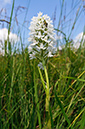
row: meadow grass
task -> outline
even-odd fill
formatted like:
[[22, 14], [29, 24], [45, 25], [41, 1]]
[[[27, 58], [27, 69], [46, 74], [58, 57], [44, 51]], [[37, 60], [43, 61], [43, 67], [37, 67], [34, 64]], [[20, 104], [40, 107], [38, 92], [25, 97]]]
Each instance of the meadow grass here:
[[[71, 48], [69, 38], [65, 38], [65, 47], [61, 50], [57, 51], [55, 56], [50, 58], [43, 70], [38, 67], [38, 60], [36, 59], [30, 60], [28, 52], [28, 48], [23, 49], [23, 45], [21, 50], [17, 54], [16, 49], [14, 53], [12, 53], [11, 43], [9, 41], [9, 37], [8, 40], [8, 54], [7, 51], [7, 44], [5, 40], [5, 54], [4, 56], [0, 55], [0, 129], [51, 129], [49, 128], [56, 129], [84, 129], [85, 127], [85, 46], [80, 46], [76, 51]], [[14, 1], [13, 3], [12, 10], [10, 19], [10, 23], [11, 23], [13, 13], [14, 5]], [[54, 29], [58, 32], [60, 32], [65, 35], [60, 29], [59, 31], [59, 26], [58, 24], [58, 29]], [[49, 88], [48, 92], [47, 90], [46, 92], [46, 84]], [[9, 26], [8, 35], [10, 31], [11, 24]], [[46, 105], [48, 105], [48, 107], [46, 110]], [[61, 16], [62, 14], [62, 9], [61, 11]], [[62, 5], [63, 7], [63, 2]], [[48, 96], [47, 98], [45, 97]]]

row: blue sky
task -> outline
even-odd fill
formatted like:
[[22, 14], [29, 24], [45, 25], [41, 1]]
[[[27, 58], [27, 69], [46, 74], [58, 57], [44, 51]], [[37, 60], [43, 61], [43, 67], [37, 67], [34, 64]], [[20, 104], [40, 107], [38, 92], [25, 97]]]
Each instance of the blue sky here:
[[[63, 0], [15, 0], [14, 12], [12, 25], [11, 28], [13, 29], [10, 29], [16, 33], [18, 33], [19, 30], [21, 34], [24, 39], [26, 39], [28, 38], [29, 28], [28, 30], [30, 23], [31, 19], [33, 16], [37, 16], [37, 13], [41, 11], [43, 14], [47, 14], [53, 19], [55, 13], [55, 15], [56, 19], [54, 23], [56, 29], [58, 27], [59, 19], [61, 10], [62, 2]], [[63, 31], [63, 32], [67, 34], [67, 36], [69, 35], [73, 24], [76, 17], [76, 15], [79, 9], [79, 11], [80, 14], [77, 20], [76, 24], [73, 30], [73, 33], [71, 34], [71, 38], [74, 38], [80, 33], [84, 30], [85, 20], [85, 13], [84, 9], [82, 12], [84, 2], [81, 1], [83, 0], [64, 0], [63, 11], [62, 12], [62, 16], [60, 22], [60, 27], [59, 29]], [[12, 5], [13, 0], [0, 0], [0, 11], [2, 8], [6, 11], [2, 11], [0, 14], [0, 19], [10, 20], [6, 16], [10, 17]], [[3, 27], [8, 27], [7, 23], [3, 23], [4, 24]], [[17, 15], [16, 20], [15, 17], [15, 12]], [[0, 28], [2, 28], [2, 23], [0, 24]], [[79, 8], [79, 6], [80, 7], [80, 11]], [[24, 24], [24, 26], [21, 25]], [[26, 40], [25, 40], [26, 42], [28, 41]], [[23, 8], [24, 7], [26, 8]]]

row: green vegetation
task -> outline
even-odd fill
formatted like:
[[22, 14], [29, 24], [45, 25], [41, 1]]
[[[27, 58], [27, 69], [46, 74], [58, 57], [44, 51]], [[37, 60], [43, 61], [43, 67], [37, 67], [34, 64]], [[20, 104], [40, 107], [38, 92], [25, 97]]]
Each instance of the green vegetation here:
[[[52, 129], [85, 129], [85, 46], [80, 45], [80, 46], [76, 51], [71, 48], [69, 39], [65, 38], [65, 47], [61, 50], [57, 51], [55, 56], [50, 58], [43, 70], [38, 68], [38, 62], [40, 62], [36, 59], [30, 60], [28, 52], [28, 48], [23, 49], [23, 46], [21, 51], [17, 53], [16, 51], [12, 54], [11, 55], [12, 50], [10, 41], [9, 43], [8, 41], [8, 54], [6, 51], [7, 45], [5, 48], [5, 54], [4, 56], [0, 55], [0, 129], [48, 129], [48, 123], [48, 119], [50, 119], [49, 124], [49, 126], [50, 124]], [[49, 104], [48, 113], [46, 110], [46, 93], [45, 89], [46, 85], [48, 85], [50, 90], [50, 95]], [[12, 11], [10, 21], [11, 22], [14, 4], [13, 2], [13, 4]], [[9, 32], [10, 30], [10, 25], [9, 27]], [[59, 29], [59, 27], [57, 31], [58, 33]], [[82, 45], [82, 40], [81, 43]]]

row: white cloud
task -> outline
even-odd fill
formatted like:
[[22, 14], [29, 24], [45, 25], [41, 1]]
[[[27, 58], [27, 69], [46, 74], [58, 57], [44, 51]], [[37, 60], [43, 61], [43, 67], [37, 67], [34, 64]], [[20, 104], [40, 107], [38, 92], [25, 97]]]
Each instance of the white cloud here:
[[83, 32], [80, 33], [76, 36], [75, 41], [81, 41], [81, 40], [83, 36]]
[[[0, 29], [0, 39], [3, 43], [4, 40], [7, 40], [8, 36], [8, 29], [4, 28], [2, 29]], [[10, 31], [9, 37], [9, 41], [12, 42], [16, 43], [19, 39], [17, 35], [11, 32]]]
[[7, 7], [5, 6], [9, 5], [7, 4], [11, 5], [11, 0], [0, 0], [0, 11], [3, 7], [3, 9]]
[[[74, 45], [70, 46], [72, 48], [70, 49], [77, 50], [79, 48], [80, 44], [83, 46], [85, 42], [85, 36], [83, 32], [82, 32], [78, 34], [75, 38], [72, 43]], [[61, 45], [63, 46], [59, 46], [58, 49], [61, 50], [62, 50], [63, 47], [64, 49], [65, 45]], [[57, 39], [59, 39], [58, 37]], [[62, 37], [61, 38], [62, 40]]]
[[[8, 29], [4, 28], [2, 29], [0, 29], [0, 55], [1, 53], [4, 54], [4, 41], [7, 40], [8, 36]], [[11, 43], [11, 44], [15, 43], [19, 41], [19, 37], [15, 34], [11, 32], [10, 32], [9, 36], [9, 40]]]
[[56, 35], [56, 37], [55, 35], [56, 40], [62, 40], [64, 38], [61, 36]]
[[[82, 45], [83, 45], [83, 44], [85, 41], [85, 34], [84, 36], [83, 32], [82, 32], [78, 34], [75, 38], [73, 42], [74, 42], [73, 45], [74, 48], [78, 49], [80, 45], [80, 41]], [[81, 39], [83, 41], [81, 42]], [[82, 38], [83, 38], [84, 39], [82, 39]]]
[[11, 0], [4, 0], [2, 1], [6, 4], [10, 4], [11, 2]]
[[60, 46], [57, 48], [60, 50], [62, 50], [62, 47]]

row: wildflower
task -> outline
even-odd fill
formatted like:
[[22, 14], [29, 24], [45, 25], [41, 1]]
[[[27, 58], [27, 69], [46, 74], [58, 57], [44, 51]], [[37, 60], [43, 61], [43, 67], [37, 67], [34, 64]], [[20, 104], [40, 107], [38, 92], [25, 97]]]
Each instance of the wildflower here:
[[[54, 42], [55, 40], [54, 35], [55, 35], [53, 26], [49, 16], [48, 15], [44, 15], [40, 12], [39, 12], [37, 17], [33, 17], [29, 28], [30, 30], [29, 37], [28, 39], [31, 44], [30, 44], [28, 48], [29, 50], [29, 52], [31, 59], [36, 58], [41, 59], [39, 60], [43, 59], [44, 60], [49, 57], [52, 57], [53, 55], [56, 51], [55, 47], [54, 46]], [[41, 68], [42, 68], [42, 64], [41, 66], [42, 61], [37, 65]]]

